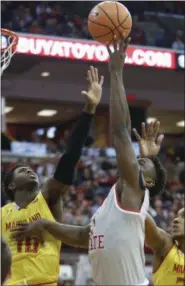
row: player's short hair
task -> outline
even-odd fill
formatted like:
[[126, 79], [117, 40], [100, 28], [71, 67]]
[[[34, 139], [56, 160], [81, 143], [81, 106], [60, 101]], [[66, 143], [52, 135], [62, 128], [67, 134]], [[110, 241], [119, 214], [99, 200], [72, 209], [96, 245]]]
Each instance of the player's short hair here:
[[166, 170], [163, 166], [158, 157], [154, 157], [156, 158], [151, 159], [154, 164], [155, 168], [156, 174], [155, 186], [148, 188], [150, 192], [150, 196], [152, 197], [158, 194], [163, 192], [165, 188], [165, 186], [167, 182], [167, 172]]
[[11, 184], [13, 180], [14, 172], [17, 168], [23, 167], [27, 167], [26, 165], [22, 164], [18, 164], [14, 166], [10, 171], [6, 173], [3, 184], [3, 188], [4, 192], [8, 198], [9, 200], [14, 201], [14, 192], [11, 192], [13, 191], [9, 189], [9, 185]]

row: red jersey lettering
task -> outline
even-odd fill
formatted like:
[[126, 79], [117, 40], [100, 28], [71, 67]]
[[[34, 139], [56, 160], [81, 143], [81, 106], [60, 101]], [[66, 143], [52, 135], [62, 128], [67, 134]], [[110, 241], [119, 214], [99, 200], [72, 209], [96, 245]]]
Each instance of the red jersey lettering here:
[[90, 239], [89, 248], [90, 250], [103, 249], [104, 247], [104, 235], [93, 235], [95, 236], [91, 236]]

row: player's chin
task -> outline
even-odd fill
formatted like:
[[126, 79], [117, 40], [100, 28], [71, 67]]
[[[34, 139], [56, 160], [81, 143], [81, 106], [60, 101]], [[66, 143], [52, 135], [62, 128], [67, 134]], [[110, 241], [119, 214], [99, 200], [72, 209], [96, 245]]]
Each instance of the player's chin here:
[[183, 234], [177, 231], [176, 232], [172, 232], [172, 236], [173, 240], [177, 240], [183, 237]]
[[32, 175], [28, 177], [28, 182], [31, 183], [39, 184], [39, 182], [38, 177], [34, 175], [33, 177]]

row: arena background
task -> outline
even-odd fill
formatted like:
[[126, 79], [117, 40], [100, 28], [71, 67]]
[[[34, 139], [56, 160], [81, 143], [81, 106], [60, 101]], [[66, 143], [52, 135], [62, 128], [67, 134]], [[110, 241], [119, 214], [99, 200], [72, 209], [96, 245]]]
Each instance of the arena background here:
[[[91, 132], [83, 151], [83, 155], [76, 169], [76, 174], [74, 184], [65, 198], [64, 207], [64, 223], [83, 225], [89, 222], [90, 217], [102, 203], [115, 180], [117, 174], [115, 152], [112, 146], [109, 134], [109, 79], [107, 63], [108, 55], [105, 47], [92, 41], [87, 29], [87, 16], [90, 10], [97, 2], [25, 2], [7, 1], [2, 3], [2, 27], [12, 30], [18, 34], [19, 40], [17, 51], [8, 69], [4, 72], [1, 83], [2, 92], [1, 109], [2, 128], [1, 139], [2, 157], [1, 172], [2, 180], [7, 170], [17, 163], [22, 162], [30, 164], [38, 172], [42, 184], [51, 174], [60, 153], [64, 151], [67, 138], [83, 107], [84, 99], [80, 92], [86, 88], [86, 72], [90, 64], [96, 65], [105, 77], [102, 102], [97, 111]], [[184, 206], [184, 60], [184, 30], [183, 2], [125, 2], [133, 17], [132, 41], [128, 51], [124, 74], [124, 81], [126, 88], [133, 126], [140, 130], [140, 121], [161, 120], [161, 130], [165, 135], [165, 140], [161, 152], [160, 157], [168, 171], [168, 183], [164, 194], [155, 198], [151, 203], [150, 212], [159, 226], [170, 232], [171, 222], [179, 208]], [[91, 276], [91, 270], [86, 253], [63, 245], [61, 257], [61, 266], [60, 285], [92, 285]], [[146, 248], [146, 268], [147, 274], [151, 279], [152, 263], [152, 252]], [[37, 113], [42, 110], [53, 110], [54, 116], [38, 116]], [[7, 197], [2, 193], [2, 206], [7, 202]], [[134, 142], [133, 146], [138, 156], [138, 145]]]

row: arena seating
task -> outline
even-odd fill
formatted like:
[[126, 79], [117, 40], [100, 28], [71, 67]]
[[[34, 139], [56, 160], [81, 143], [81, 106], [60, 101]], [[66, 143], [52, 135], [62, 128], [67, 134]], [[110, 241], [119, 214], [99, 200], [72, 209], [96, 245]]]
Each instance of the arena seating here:
[[[95, 2], [89, 1], [84, 6], [83, 2], [71, 2], [58, 2], [54, 1], [45, 3], [41, 2], [21, 2], [7, 1], [2, 3], [2, 27], [8, 29], [19, 32], [41, 34], [55, 35], [60, 36], [74, 38], [82, 38], [91, 39], [87, 27], [87, 16], [89, 12], [95, 4]], [[166, 2], [164, 1], [155, 3], [153, 2], [141, 2], [140, 5], [136, 5], [132, 2], [127, 2], [127, 6], [131, 13], [133, 18], [132, 39], [132, 44], [154, 46], [173, 48], [181, 50], [184, 49], [184, 35], [182, 31], [184, 24], [183, 7], [182, 2]]]

